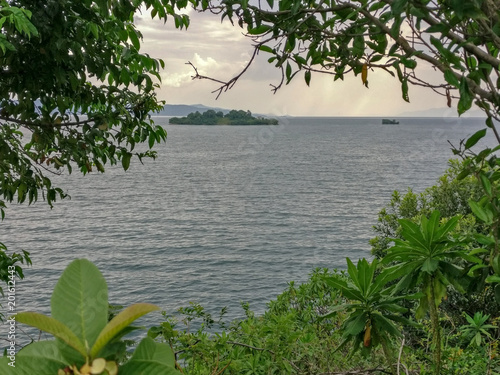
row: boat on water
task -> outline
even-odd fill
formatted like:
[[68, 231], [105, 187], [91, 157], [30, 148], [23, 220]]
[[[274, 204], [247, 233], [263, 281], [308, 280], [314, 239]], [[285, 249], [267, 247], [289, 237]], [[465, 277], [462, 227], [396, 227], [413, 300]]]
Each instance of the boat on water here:
[[395, 120], [387, 119], [382, 119], [382, 124], [389, 124], [393, 125], [395, 124], [399, 124], [399, 121]]

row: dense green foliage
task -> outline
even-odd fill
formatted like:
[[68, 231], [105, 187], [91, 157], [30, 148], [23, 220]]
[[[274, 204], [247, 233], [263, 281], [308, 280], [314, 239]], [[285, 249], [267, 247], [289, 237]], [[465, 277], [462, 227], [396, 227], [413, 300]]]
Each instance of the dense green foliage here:
[[[6, 202], [33, 203], [39, 199], [45, 200], [50, 206], [57, 199], [66, 197], [62, 187], [53, 185], [51, 178], [54, 174], [71, 173], [75, 167], [85, 174], [93, 171], [104, 172], [106, 164], [121, 164], [126, 171], [129, 167], [132, 157], [143, 158], [157, 156], [151, 148], [166, 139], [166, 131], [153, 123], [151, 113], [162, 108], [162, 103], [157, 100], [155, 90], [158, 86], [160, 69], [164, 66], [163, 62], [140, 52], [141, 34], [133, 24], [135, 13], [143, 6], [152, 10], [152, 15], [165, 19], [173, 17], [177, 27], [188, 26], [188, 18], [184, 15], [176, 15], [174, 5], [179, 9], [186, 6], [187, 2], [145, 0], [131, 1], [15, 0], [0, 0], [0, 217], [4, 219]], [[20, 265], [23, 260], [29, 264], [28, 253], [18, 250], [10, 255], [3, 244], [0, 250], [0, 280], [5, 281], [8, 265], [16, 264], [17, 277], [23, 276]], [[149, 146], [138, 151], [134, 148], [141, 142]]]
[[156, 156], [152, 151], [134, 152], [135, 144], [144, 142], [151, 146], [166, 139], [165, 131], [153, 123], [149, 113], [162, 108], [155, 95], [160, 70], [164, 62], [139, 52], [141, 35], [133, 24], [135, 12], [143, 5], [160, 10], [163, 17], [174, 12], [172, 7], [166, 8], [154, 1], [119, 2], [91, 1], [50, 0], [42, 2], [29, 0], [3, 1], [0, 13], [2, 33], [0, 41], [0, 59], [2, 70], [0, 77], [0, 168], [1, 172], [0, 191], [3, 201], [34, 202], [41, 196], [50, 204], [58, 197], [64, 197], [62, 189], [54, 187], [46, 175], [64, 169], [71, 173], [74, 166], [86, 173], [94, 170], [103, 172], [107, 163], [115, 164], [120, 160], [124, 169], [128, 169], [133, 153], [140, 158]]
[[374, 227], [376, 236], [369, 241], [372, 248], [372, 254], [379, 258], [383, 257], [390, 246], [393, 238], [400, 238], [401, 227], [398, 219], [410, 219], [417, 223], [423, 215], [428, 215], [434, 210], [439, 210], [442, 218], [447, 219], [460, 214], [459, 224], [456, 229], [465, 235], [475, 232], [482, 232], [485, 228], [481, 222], [477, 222], [468, 203], [470, 199], [477, 200], [482, 196], [483, 190], [475, 177], [469, 176], [460, 180], [456, 178], [463, 171], [464, 164], [453, 158], [449, 163], [450, 167], [438, 180], [435, 185], [426, 189], [421, 193], [417, 194], [410, 189], [405, 193], [394, 191], [390, 202], [378, 214], [378, 222]]
[[[224, 310], [220, 316], [214, 317], [198, 304], [191, 304], [172, 317], [165, 314], [165, 321], [156, 327], [151, 328], [148, 335], [160, 341], [167, 342], [173, 347], [178, 362], [183, 364], [183, 372], [190, 375], [229, 374], [370, 374], [385, 374], [391, 372], [391, 367], [386, 364], [386, 355], [382, 346], [365, 340], [366, 331], [372, 336], [372, 331], [366, 329], [366, 322], [362, 320], [356, 324], [350, 317], [370, 306], [380, 305], [372, 310], [379, 318], [387, 316], [394, 318], [389, 325], [397, 326], [397, 333], [390, 328], [383, 334], [393, 335], [389, 347], [395, 370], [399, 369], [401, 374], [431, 374], [431, 357], [429, 352], [432, 338], [429, 325], [425, 318], [418, 327], [406, 319], [397, 322], [397, 316], [406, 309], [381, 301], [377, 303], [376, 293], [372, 294], [374, 304], [365, 304], [336, 288], [332, 288], [328, 281], [334, 279], [357, 290], [356, 282], [349, 275], [324, 269], [317, 269], [312, 273], [308, 282], [300, 285], [291, 282], [288, 288], [274, 300], [269, 302], [267, 310], [262, 316], [255, 316], [246, 304], [242, 305], [246, 317], [228, 325], [223, 319]], [[498, 326], [483, 323], [484, 317], [476, 319], [478, 324], [457, 324], [443, 317], [444, 339], [441, 374], [496, 374], [500, 372], [500, 358], [497, 353], [499, 341]], [[470, 345], [471, 339], [480, 331], [481, 345]], [[352, 346], [340, 344], [346, 339], [362, 350], [351, 351]], [[413, 343], [409, 343], [408, 336], [418, 332], [422, 333]], [[362, 277], [366, 274], [360, 268], [366, 268], [367, 264], [357, 267], [356, 274]], [[389, 315], [386, 307], [399, 311]], [[378, 275], [378, 286], [384, 284]], [[382, 320], [383, 328], [389, 322]], [[352, 341], [353, 333], [359, 338]], [[488, 316], [487, 321], [495, 321]], [[387, 288], [394, 290], [394, 285]]]
[[188, 116], [180, 118], [176, 117], [169, 118], [169, 124], [205, 125], [277, 125], [278, 121], [275, 119], [268, 119], [261, 117], [255, 118], [250, 111], [232, 110], [225, 115], [220, 111], [208, 110], [203, 113], [198, 111], [188, 114]]
[[12, 353], [0, 358], [0, 367], [4, 375], [31, 375], [37, 373], [60, 375], [69, 374], [88, 375], [92, 374], [115, 375], [119, 372], [122, 375], [135, 375], [142, 373], [161, 375], [177, 374], [173, 354], [167, 345], [156, 343], [150, 338], [143, 339], [129, 359], [123, 362], [125, 344], [120, 338], [131, 331], [130, 324], [141, 316], [158, 309], [158, 306], [143, 303], [130, 306], [122, 311], [108, 322], [108, 292], [106, 283], [101, 273], [92, 263], [84, 259], [72, 261], [62, 274], [54, 290], [51, 301], [51, 317], [33, 312], [23, 312], [14, 316], [15, 321], [31, 325], [56, 337], [56, 341], [42, 341], [30, 344], [16, 354]]

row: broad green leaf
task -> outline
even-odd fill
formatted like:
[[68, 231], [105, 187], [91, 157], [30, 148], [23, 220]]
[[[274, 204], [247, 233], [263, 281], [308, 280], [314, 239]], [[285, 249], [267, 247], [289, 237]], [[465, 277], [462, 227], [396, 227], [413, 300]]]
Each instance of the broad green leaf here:
[[399, 16], [403, 13], [403, 10], [406, 5], [408, 2], [408, 0], [396, 0], [389, 4], [391, 4], [391, 9], [394, 15]]
[[131, 159], [132, 155], [133, 154], [124, 152], [121, 157], [122, 165], [122, 166], [125, 171], [129, 169]]
[[273, 55], [274, 51], [271, 47], [265, 45], [261, 45], [259, 48], [259, 50], [270, 53], [272, 53]]
[[399, 222], [402, 228], [402, 237], [407, 241], [414, 247], [418, 247], [422, 249], [427, 249], [427, 242], [420, 231], [418, 230], [418, 226], [409, 220], [407, 219], [400, 219]]
[[361, 288], [362, 293], [366, 296], [367, 293], [371, 285], [372, 285], [374, 273], [378, 262], [377, 259], [374, 259], [372, 265], [364, 258], [358, 262], [358, 278]]
[[376, 329], [379, 333], [386, 333], [390, 335], [390, 336], [401, 337], [401, 333], [399, 329], [388, 319], [382, 315], [378, 313], [374, 313], [372, 316], [372, 324]]
[[115, 336], [137, 319], [142, 316], [148, 313], [160, 309], [156, 305], [144, 303], [135, 304], [128, 307], [122, 311], [109, 322], [101, 332], [91, 350], [91, 355], [93, 358], [97, 356], [102, 348]]
[[146, 336], [140, 343], [132, 356], [131, 360], [149, 360], [147, 359], [155, 360], [169, 366], [174, 367], [175, 365], [175, 357], [173, 352], [171, 348], [167, 344], [157, 343], [152, 339]]
[[492, 188], [491, 183], [484, 173], [481, 173], [480, 176], [480, 180], [482, 185], [488, 196], [491, 196], [492, 194]]
[[421, 267], [422, 271], [430, 273], [434, 273], [437, 270], [439, 263], [438, 261], [434, 259], [429, 258], [425, 260]]
[[70, 328], [81, 341], [90, 348], [94, 343], [100, 333], [107, 323], [108, 307], [108, 295], [106, 282], [97, 267], [89, 261], [85, 259], [77, 259], [70, 264], [65, 270], [59, 280], [54, 290], [51, 301], [52, 317], [63, 323]]
[[138, 33], [133, 27], [130, 27], [128, 31], [128, 35], [131, 42], [134, 47], [138, 52], [140, 48], [140, 43]]
[[344, 323], [345, 333], [349, 335], [354, 336], [362, 332], [364, 329], [366, 325], [367, 320], [367, 316], [363, 313], [362, 313], [358, 315], [351, 315], [351, 318], [350, 318]]
[[460, 83], [460, 82], [453, 71], [451, 70], [446, 70], [444, 73], [444, 77], [447, 82], [448, 83], [453, 86], [457, 88], [459, 87]]
[[482, 254], [489, 253], [489, 250], [482, 248], [477, 248], [470, 251], [469, 255], [473, 256], [478, 254]]
[[440, 226], [439, 230], [437, 234], [437, 239], [438, 241], [444, 239], [444, 237], [448, 235], [457, 225], [459, 220], [459, 216], [454, 216], [441, 226]]
[[363, 296], [361, 294], [358, 289], [350, 288], [345, 281], [337, 277], [330, 277], [325, 279], [325, 281], [328, 285], [341, 292], [344, 297], [350, 299], [350, 300], [361, 301], [363, 300]]
[[492, 275], [493, 276], [489, 276], [486, 278], [486, 282], [489, 283], [500, 283], [500, 276]]
[[120, 375], [136, 375], [140, 374], [155, 375], [177, 375], [181, 374], [175, 369], [175, 358], [171, 349], [167, 344], [159, 343], [148, 337], [145, 337], [140, 343], [129, 361], [120, 368]]
[[487, 130], [486, 128], [481, 130], [480, 130], [475, 133], [470, 137], [469, 137], [465, 143], [465, 148], [468, 149], [469, 149], [478, 143], [478, 141], [484, 137], [486, 134]]
[[47, 332], [62, 340], [68, 345], [77, 350], [84, 358], [88, 355], [85, 347], [81, 340], [64, 324], [53, 318], [34, 312], [23, 312], [16, 315], [16, 319], [17, 321], [37, 328], [45, 332]]
[[328, 319], [336, 315], [338, 311], [341, 311], [346, 310], [358, 305], [354, 304], [346, 303], [347, 304], [343, 304], [335, 306], [334, 307], [329, 309], [330, 310], [329, 313], [326, 314], [319, 317], [320, 320]]
[[358, 279], [358, 270], [351, 260], [348, 258], [346, 258], [346, 260], [348, 268], [348, 273], [353, 283], [362, 291], [362, 288], [359, 280]]
[[415, 316], [417, 320], [419, 320], [423, 318], [426, 314], [429, 309], [429, 306], [428, 299], [427, 295], [425, 295], [420, 298], [419, 304], [416, 311]]
[[431, 214], [428, 220], [423, 215], [421, 222], [423, 227], [425, 224], [425, 232], [423, 233], [425, 238], [427, 239], [427, 243], [429, 247], [435, 242], [436, 234], [439, 228], [439, 225], [440, 213], [438, 210], [434, 210]]
[[476, 202], [472, 200], [469, 200], [469, 205], [474, 214], [481, 220], [487, 224], [491, 223], [493, 219], [493, 217], [492, 213], [488, 210], [482, 207]]
[[17, 353], [15, 357], [15, 368], [8, 365], [10, 361], [8, 357], [0, 357], [0, 374], [5, 375], [53, 375], [57, 374], [58, 370], [63, 368], [69, 365], [61, 355], [58, 350], [55, 341], [42, 341], [32, 343], [26, 346]]

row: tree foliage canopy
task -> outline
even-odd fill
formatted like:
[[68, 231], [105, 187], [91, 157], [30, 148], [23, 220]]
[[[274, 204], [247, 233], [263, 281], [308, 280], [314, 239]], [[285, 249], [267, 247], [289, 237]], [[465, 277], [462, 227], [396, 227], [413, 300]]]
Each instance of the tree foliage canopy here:
[[[165, 63], [140, 52], [141, 34], [134, 25], [134, 16], [141, 7], [149, 8], [153, 17], [173, 16], [177, 27], [188, 26], [188, 17], [176, 14], [174, 6], [185, 7], [186, 3], [171, 1], [94, 1], [48, 0], [43, 2], [32, 0], [0, 0], [0, 7], [0, 182], [1, 208], [7, 202], [35, 202], [41, 195], [50, 205], [58, 197], [64, 197], [62, 189], [54, 187], [48, 177], [65, 169], [71, 173], [73, 167], [79, 168], [84, 174], [94, 170], [102, 172], [106, 164], [121, 163], [125, 170], [129, 168], [131, 158], [134, 154], [140, 158], [156, 156], [150, 147], [166, 139], [166, 132], [152, 121], [150, 113], [162, 107], [155, 94], [160, 77], [159, 72]], [[149, 150], [137, 152], [133, 147], [142, 142], [149, 144]]]

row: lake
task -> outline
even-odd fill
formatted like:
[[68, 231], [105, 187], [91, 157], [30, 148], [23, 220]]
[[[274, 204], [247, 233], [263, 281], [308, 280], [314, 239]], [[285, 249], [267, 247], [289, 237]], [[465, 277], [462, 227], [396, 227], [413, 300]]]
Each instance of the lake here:
[[[0, 239], [11, 251], [28, 250], [32, 255], [33, 267], [24, 269], [26, 278], [16, 286], [18, 309], [49, 313], [52, 289], [65, 266], [74, 258], [85, 257], [96, 263], [103, 273], [109, 285], [111, 303], [127, 305], [137, 302], [155, 303], [170, 312], [195, 300], [214, 312], [228, 305], [230, 318], [241, 316], [240, 301], [248, 302], [255, 312], [262, 313], [268, 301], [285, 289], [289, 281], [303, 282], [315, 267], [344, 268], [346, 256], [355, 259], [370, 256], [369, 240], [380, 209], [389, 202], [394, 189], [405, 191], [409, 186], [419, 192], [432, 185], [447, 167], [447, 160], [452, 157], [448, 140], [455, 144], [485, 126], [482, 119], [428, 119], [402, 118], [399, 125], [382, 125], [379, 118], [282, 118], [278, 126], [167, 126], [167, 118], [157, 117], [157, 123], [165, 125], [168, 132], [168, 141], [157, 148], [159, 156], [156, 161], [134, 162], [127, 173], [117, 167], [108, 167], [105, 174], [71, 175], [56, 179], [72, 199], [58, 202], [51, 211], [43, 201], [31, 206], [9, 205], [6, 219], [1, 225]], [[149, 318], [158, 323], [159, 313]]]

